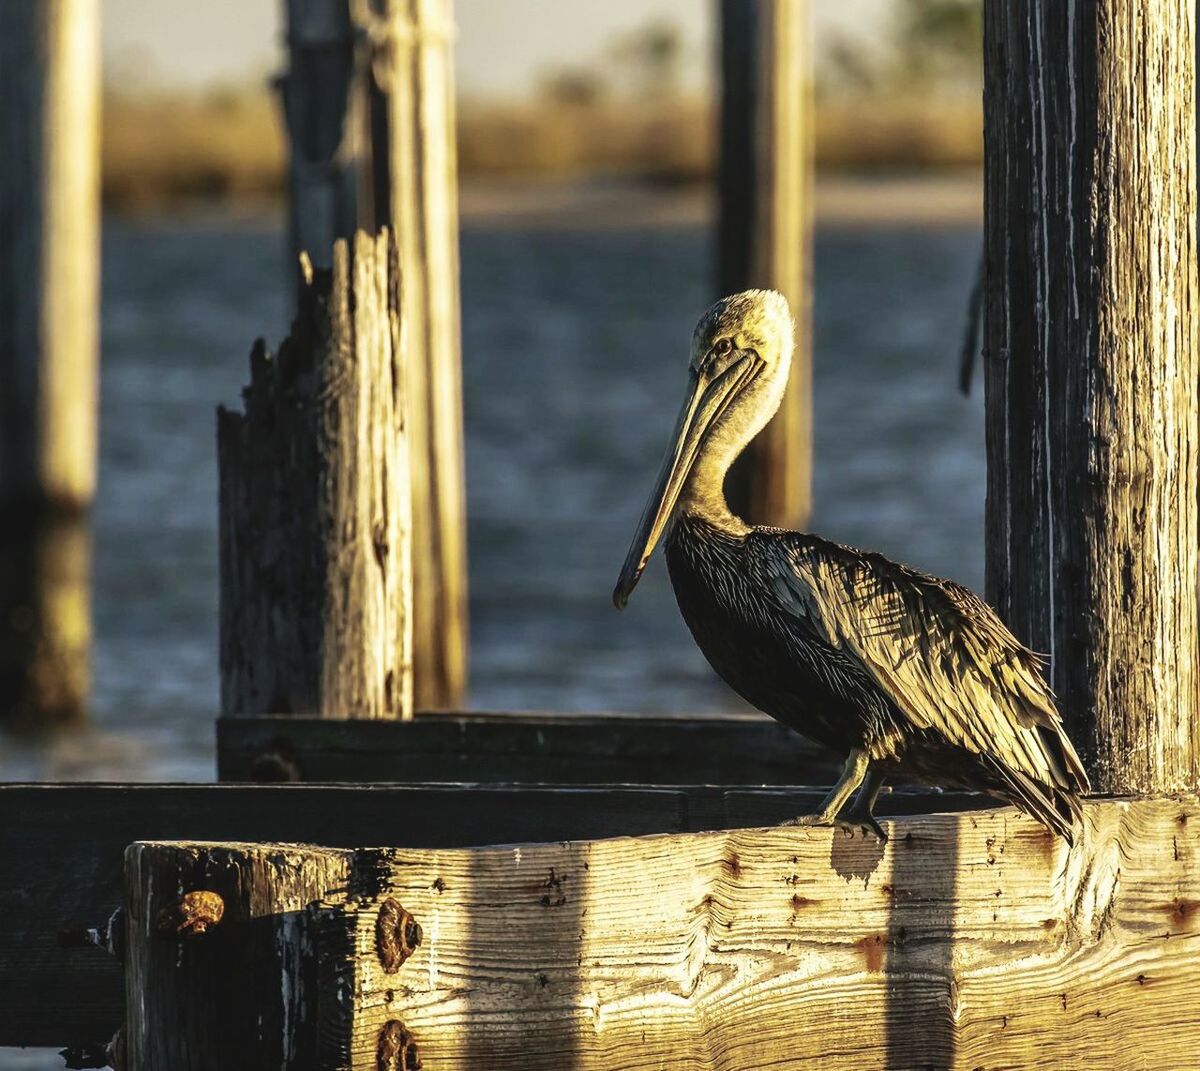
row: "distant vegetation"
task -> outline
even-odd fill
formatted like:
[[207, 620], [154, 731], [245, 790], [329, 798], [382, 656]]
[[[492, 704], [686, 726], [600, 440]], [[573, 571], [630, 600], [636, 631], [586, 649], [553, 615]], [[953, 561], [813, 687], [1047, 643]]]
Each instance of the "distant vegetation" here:
[[[715, 136], [713, 103], [684, 89], [685, 65], [707, 62], [707, 57], [687, 56], [681, 32], [670, 23], [654, 22], [610, 42], [591, 63], [543, 71], [536, 98], [521, 102], [462, 101], [459, 118], [459, 162], [462, 175], [576, 177], [617, 173], [669, 182], [701, 182], [711, 177]], [[883, 44], [839, 39], [825, 42], [817, 62], [816, 154], [818, 167], [841, 170], [914, 169], [979, 166], [982, 150], [980, 95], [981, 68], [978, 0], [902, 0]], [[277, 106], [266, 87], [244, 87], [191, 96], [111, 93], [106, 97], [103, 133], [103, 178], [106, 203], [117, 208], [138, 208], [195, 199], [277, 199], [283, 187], [285, 151]]]

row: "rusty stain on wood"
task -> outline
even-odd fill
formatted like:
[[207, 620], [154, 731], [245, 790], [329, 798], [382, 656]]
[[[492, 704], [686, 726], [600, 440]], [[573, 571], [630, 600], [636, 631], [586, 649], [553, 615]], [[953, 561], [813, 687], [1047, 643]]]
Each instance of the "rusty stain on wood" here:
[[421, 927], [399, 902], [389, 897], [382, 902], [376, 924], [376, 950], [385, 972], [391, 974], [397, 971], [421, 943], [423, 933]]
[[203, 934], [221, 922], [226, 907], [219, 894], [205, 890], [197, 890], [183, 894], [175, 903], [162, 908], [156, 920], [156, 929], [159, 934], [187, 938]]

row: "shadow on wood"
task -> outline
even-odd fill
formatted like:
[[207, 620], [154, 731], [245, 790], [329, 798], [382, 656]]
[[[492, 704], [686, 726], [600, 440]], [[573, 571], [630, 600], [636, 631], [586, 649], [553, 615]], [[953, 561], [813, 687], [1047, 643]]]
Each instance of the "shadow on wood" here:
[[[286, 1068], [374, 1068], [382, 1046], [405, 1049], [437, 1071], [488, 1066], [542, 1069], [779, 1067], [802, 1068], [1043, 1066], [1112, 1069], [1184, 1066], [1192, 1057], [1190, 1032], [1164, 1027], [1195, 1022], [1200, 965], [1193, 948], [1200, 924], [1200, 800], [1089, 801], [1075, 849], [1009, 809], [891, 820], [888, 848], [832, 830], [764, 829], [469, 849], [359, 851], [276, 845], [147, 843], [130, 849], [129, 888], [134, 956], [188, 956], [180, 947], [148, 952], [151, 923], [181, 895], [177, 876], [200, 870], [233, 907], [225, 948], [236, 949], [239, 912], [274, 931], [273, 943], [246, 932], [305, 985], [285, 990], [291, 1010], [255, 1036], [264, 1056]], [[184, 1013], [201, 1029], [221, 1032], [203, 1001], [187, 1006], [190, 993], [217, 991], [230, 965], [185, 958], [146, 1011], [130, 1002], [130, 1028], [155, 1033]], [[379, 933], [410, 917], [415, 926], [404, 958], [381, 953]], [[272, 883], [279, 868], [326, 876], [297, 898]], [[316, 1054], [301, 1044], [320, 1023]], [[253, 1014], [243, 1007], [236, 1020], [257, 1031]], [[902, 1009], [897, 991], [914, 1000]]]

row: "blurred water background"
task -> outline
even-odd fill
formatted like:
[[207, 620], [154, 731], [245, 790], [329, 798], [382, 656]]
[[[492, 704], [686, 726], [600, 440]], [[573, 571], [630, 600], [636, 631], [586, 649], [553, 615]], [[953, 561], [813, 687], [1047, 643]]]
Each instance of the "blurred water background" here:
[[[715, 712], [740, 703], [712, 676], [680, 621], [661, 561], [656, 560], [623, 616], [611, 609], [609, 592], [665, 444], [682, 389], [690, 327], [712, 296], [713, 251], [705, 197], [632, 185], [595, 185], [509, 196], [491, 186], [465, 192], [462, 243], [463, 346], [470, 564], [471, 708]], [[218, 709], [215, 406], [238, 404], [250, 343], [259, 333], [277, 343], [286, 325], [281, 219], [275, 214], [212, 213], [154, 219], [109, 218], [105, 226], [100, 481], [95, 517], [95, 631], [93, 728], [40, 746], [8, 742], [0, 758], [3, 779], [205, 780], [213, 776], [213, 720]], [[982, 581], [983, 438], [981, 400], [956, 393], [956, 364], [981, 237], [961, 207], [979, 195], [970, 177], [944, 189], [924, 185], [925, 218], [912, 222], [913, 206], [888, 219], [888, 208], [914, 194], [905, 184], [827, 185], [824, 201], [834, 206], [817, 228], [815, 306], [815, 508], [811, 528], [978, 586]]]

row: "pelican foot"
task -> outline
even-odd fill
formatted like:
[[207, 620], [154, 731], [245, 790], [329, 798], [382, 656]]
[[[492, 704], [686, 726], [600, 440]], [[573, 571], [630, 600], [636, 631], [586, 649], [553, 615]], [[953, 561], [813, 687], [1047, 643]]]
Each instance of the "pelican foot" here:
[[860, 832], [864, 837], [871, 836], [884, 845], [889, 840], [886, 833], [872, 815], [847, 815], [843, 817], [832, 817], [818, 813], [798, 816], [780, 823], [780, 827], [806, 827], [810, 828], [833, 827], [841, 830], [852, 837]]

